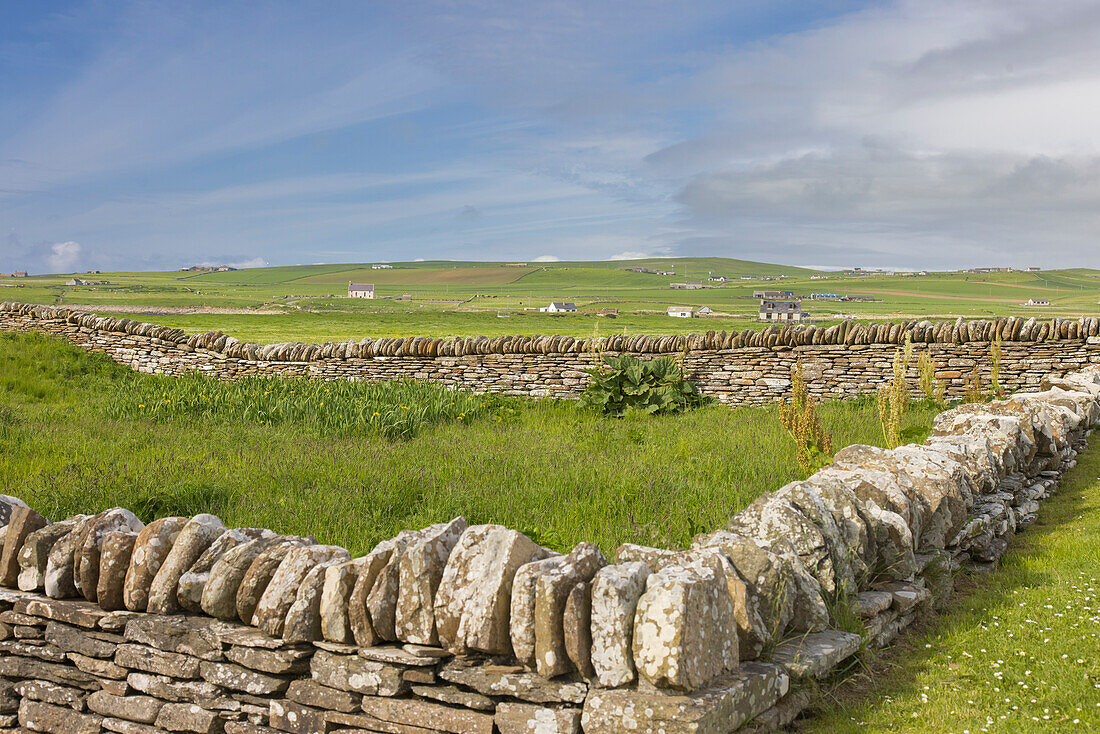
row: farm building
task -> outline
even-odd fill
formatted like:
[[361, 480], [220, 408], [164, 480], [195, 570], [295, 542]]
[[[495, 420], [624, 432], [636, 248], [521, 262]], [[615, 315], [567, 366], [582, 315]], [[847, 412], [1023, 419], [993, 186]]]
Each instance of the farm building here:
[[687, 282], [685, 283], [670, 283], [670, 288], [675, 289], [682, 289], [687, 290], [702, 289], [704, 285], [700, 282]]
[[728, 279], [724, 276], [719, 275], [717, 276], [712, 276], [708, 277], [708, 281], [711, 282], [725, 283]]
[[762, 300], [760, 305], [759, 320], [764, 321], [792, 321], [797, 322], [801, 321], [808, 315], [801, 310], [800, 302], [796, 300]]
[[774, 300], [789, 300], [794, 298], [794, 293], [791, 291], [758, 290], [753, 293], [754, 298]]
[[372, 264], [371, 268], [375, 270], [389, 269], [393, 269], [393, 266], [389, 264]]
[[1041, 298], [1031, 298], [1026, 302], [1022, 305], [1029, 306], [1049, 306], [1050, 304], [1049, 299]]
[[693, 318], [695, 314], [693, 307], [671, 306], [667, 310], [667, 315], [671, 317], [682, 318]]
[[89, 281], [88, 281], [75, 277], [66, 282], [66, 286], [77, 286], [90, 285]]
[[842, 300], [840, 295], [835, 293], [811, 293], [811, 299], [821, 301], [837, 301]]
[[703, 306], [696, 311], [697, 315], [708, 315], [713, 313], [713, 309], [707, 306]]
[[348, 287], [348, 298], [360, 298], [373, 299], [375, 296], [374, 284], [358, 284], [349, 282]]
[[548, 313], [573, 313], [577, 312], [577, 308], [575, 304], [571, 302], [552, 302], [549, 306], [540, 308], [540, 311]]
[[28, 277], [27, 271], [14, 271], [11, 275], [11, 277], [16, 278], [24, 278]]

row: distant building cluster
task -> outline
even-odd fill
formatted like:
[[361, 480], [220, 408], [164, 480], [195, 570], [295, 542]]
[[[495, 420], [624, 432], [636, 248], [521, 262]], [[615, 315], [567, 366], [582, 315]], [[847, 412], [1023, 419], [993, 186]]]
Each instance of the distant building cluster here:
[[236, 268], [226, 265], [209, 266], [203, 265], [196, 265], [192, 266], [179, 268], [179, 272], [222, 272], [235, 271]]
[[551, 302], [549, 306], [539, 308], [540, 312], [551, 313], [577, 313], [577, 306], [571, 302]]
[[374, 264], [370, 267], [374, 270], [393, 269], [393, 266], [389, 264]]
[[0, 273], [0, 277], [23, 278], [29, 277], [27, 271], [15, 271], [12, 273]]
[[[74, 277], [66, 282], [66, 286], [78, 286], [101, 285], [110, 285], [110, 281], [105, 280], [95, 281], [91, 281], [75, 277]], [[93, 271], [97, 273], [100, 271]]]
[[682, 283], [670, 283], [670, 288], [680, 290], [692, 290], [701, 289], [705, 286], [700, 282], [686, 282]]
[[657, 270], [639, 266], [637, 267], [633, 267], [626, 269], [630, 272], [634, 272], [657, 275], [668, 276], [674, 275], [674, 271]]

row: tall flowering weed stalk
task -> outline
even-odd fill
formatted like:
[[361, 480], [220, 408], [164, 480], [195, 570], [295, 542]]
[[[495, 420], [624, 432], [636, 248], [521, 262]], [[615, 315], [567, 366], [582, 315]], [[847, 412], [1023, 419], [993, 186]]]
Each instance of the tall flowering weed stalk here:
[[902, 444], [902, 422], [910, 403], [910, 398], [906, 375], [912, 356], [913, 346], [907, 337], [903, 350], [896, 350], [892, 363], [891, 382], [880, 387], [877, 396], [878, 413], [886, 445], [890, 448], [895, 448]]
[[801, 359], [791, 369], [791, 401], [782, 400], [778, 407], [780, 421], [794, 439], [797, 447], [797, 460], [804, 479], [831, 461], [832, 441], [822, 425], [816, 409], [815, 401], [809, 392], [803, 369]]
[[991, 371], [990, 376], [990, 390], [992, 399], [998, 399], [1004, 397], [1006, 393], [1000, 382], [1000, 375], [1002, 356], [1002, 341], [1001, 336], [998, 332], [991, 341], [990, 346]]
[[929, 350], [923, 351], [918, 359], [919, 387], [926, 400], [938, 406], [945, 406], [946, 394], [946, 385], [936, 378], [937, 365]]

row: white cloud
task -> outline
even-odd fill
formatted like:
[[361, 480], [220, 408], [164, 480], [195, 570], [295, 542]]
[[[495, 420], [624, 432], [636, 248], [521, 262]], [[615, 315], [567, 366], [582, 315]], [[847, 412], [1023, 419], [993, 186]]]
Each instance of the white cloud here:
[[67, 241], [51, 245], [49, 254], [45, 260], [53, 272], [66, 272], [71, 271], [80, 259], [82, 248], [80, 244], [74, 241]]
[[551, 262], [560, 262], [561, 258], [557, 256], [553, 255], [540, 255], [532, 260], [532, 262], [548, 263]]
[[610, 261], [645, 259], [653, 257], [647, 253], [639, 251], [632, 251], [628, 250], [610, 256], [606, 259]]

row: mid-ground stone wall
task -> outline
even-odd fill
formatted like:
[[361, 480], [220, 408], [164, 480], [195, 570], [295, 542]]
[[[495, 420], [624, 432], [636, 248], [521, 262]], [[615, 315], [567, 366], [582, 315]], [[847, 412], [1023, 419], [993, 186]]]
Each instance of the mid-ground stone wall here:
[[764, 494], [718, 529], [695, 537], [689, 549], [661, 549], [625, 544], [609, 558], [586, 542], [561, 555], [497, 524], [469, 526], [462, 517], [387, 539], [361, 558], [311, 537], [286, 536], [261, 528], [228, 528], [213, 514], [142, 521], [123, 507], [51, 521], [13, 496], [0, 496], [0, 727], [64, 734], [181, 732], [251, 734], [334, 732], [408, 734], [612, 734], [719, 734], [784, 727], [806, 706], [816, 683], [861, 650], [879, 647], [949, 599], [958, 570], [992, 571], [1015, 534], [1029, 526], [1100, 420], [1100, 365], [1044, 377], [1036, 390], [989, 403], [965, 404], [938, 415], [927, 441], [890, 450], [850, 445], [814, 476]]
[[[1, 303], [0, 329], [37, 331], [57, 335], [85, 349], [106, 353], [118, 362], [141, 372], [168, 374], [195, 372], [229, 378], [253, 374], [274, 374], [322, 379], [352, 378], [369, 380], [410, 379], [429, 380], [476, 391], [538, 396], [577, 397], [588, 384], [586, 371], [598, 363], [600, 354], [632, 354], [645, 358], [662, 354], [675, 356], [703, 393], [727, 404], [764, 404], [778, 401], [790, 388], [790, 370], [801, 358], [810, 391], [823, 399], [862, 395], [889, 381], [894, 354], [909, 337], [917, 351], [927, 349], [935, 360], [937, 377], [949, 397], [964, 397], [968, 380], [976, 367], [987, 385], [992, 367], [991, 340], [1001, 339], [1000, 384], [1008, 390], [1034, 388], [1050, 372], [1068, 372], [1100, 361], [1100, 318], [1036, 320], [1011, 317], [992, 321], [918, 322], [867, 324], [847, 322], [826, 328], [798, 324], [769, 326], [762, 331], [660, 337], [618, 336], [584, 339], [556, 336], [433, 339], [412, 337], [310, 345], [297, 343], [261, 345], [242, 343], [220, 332], [189, 335], [178, 329], [49, 307]], [[916, 359], [909, 368], [915, 389]]]

